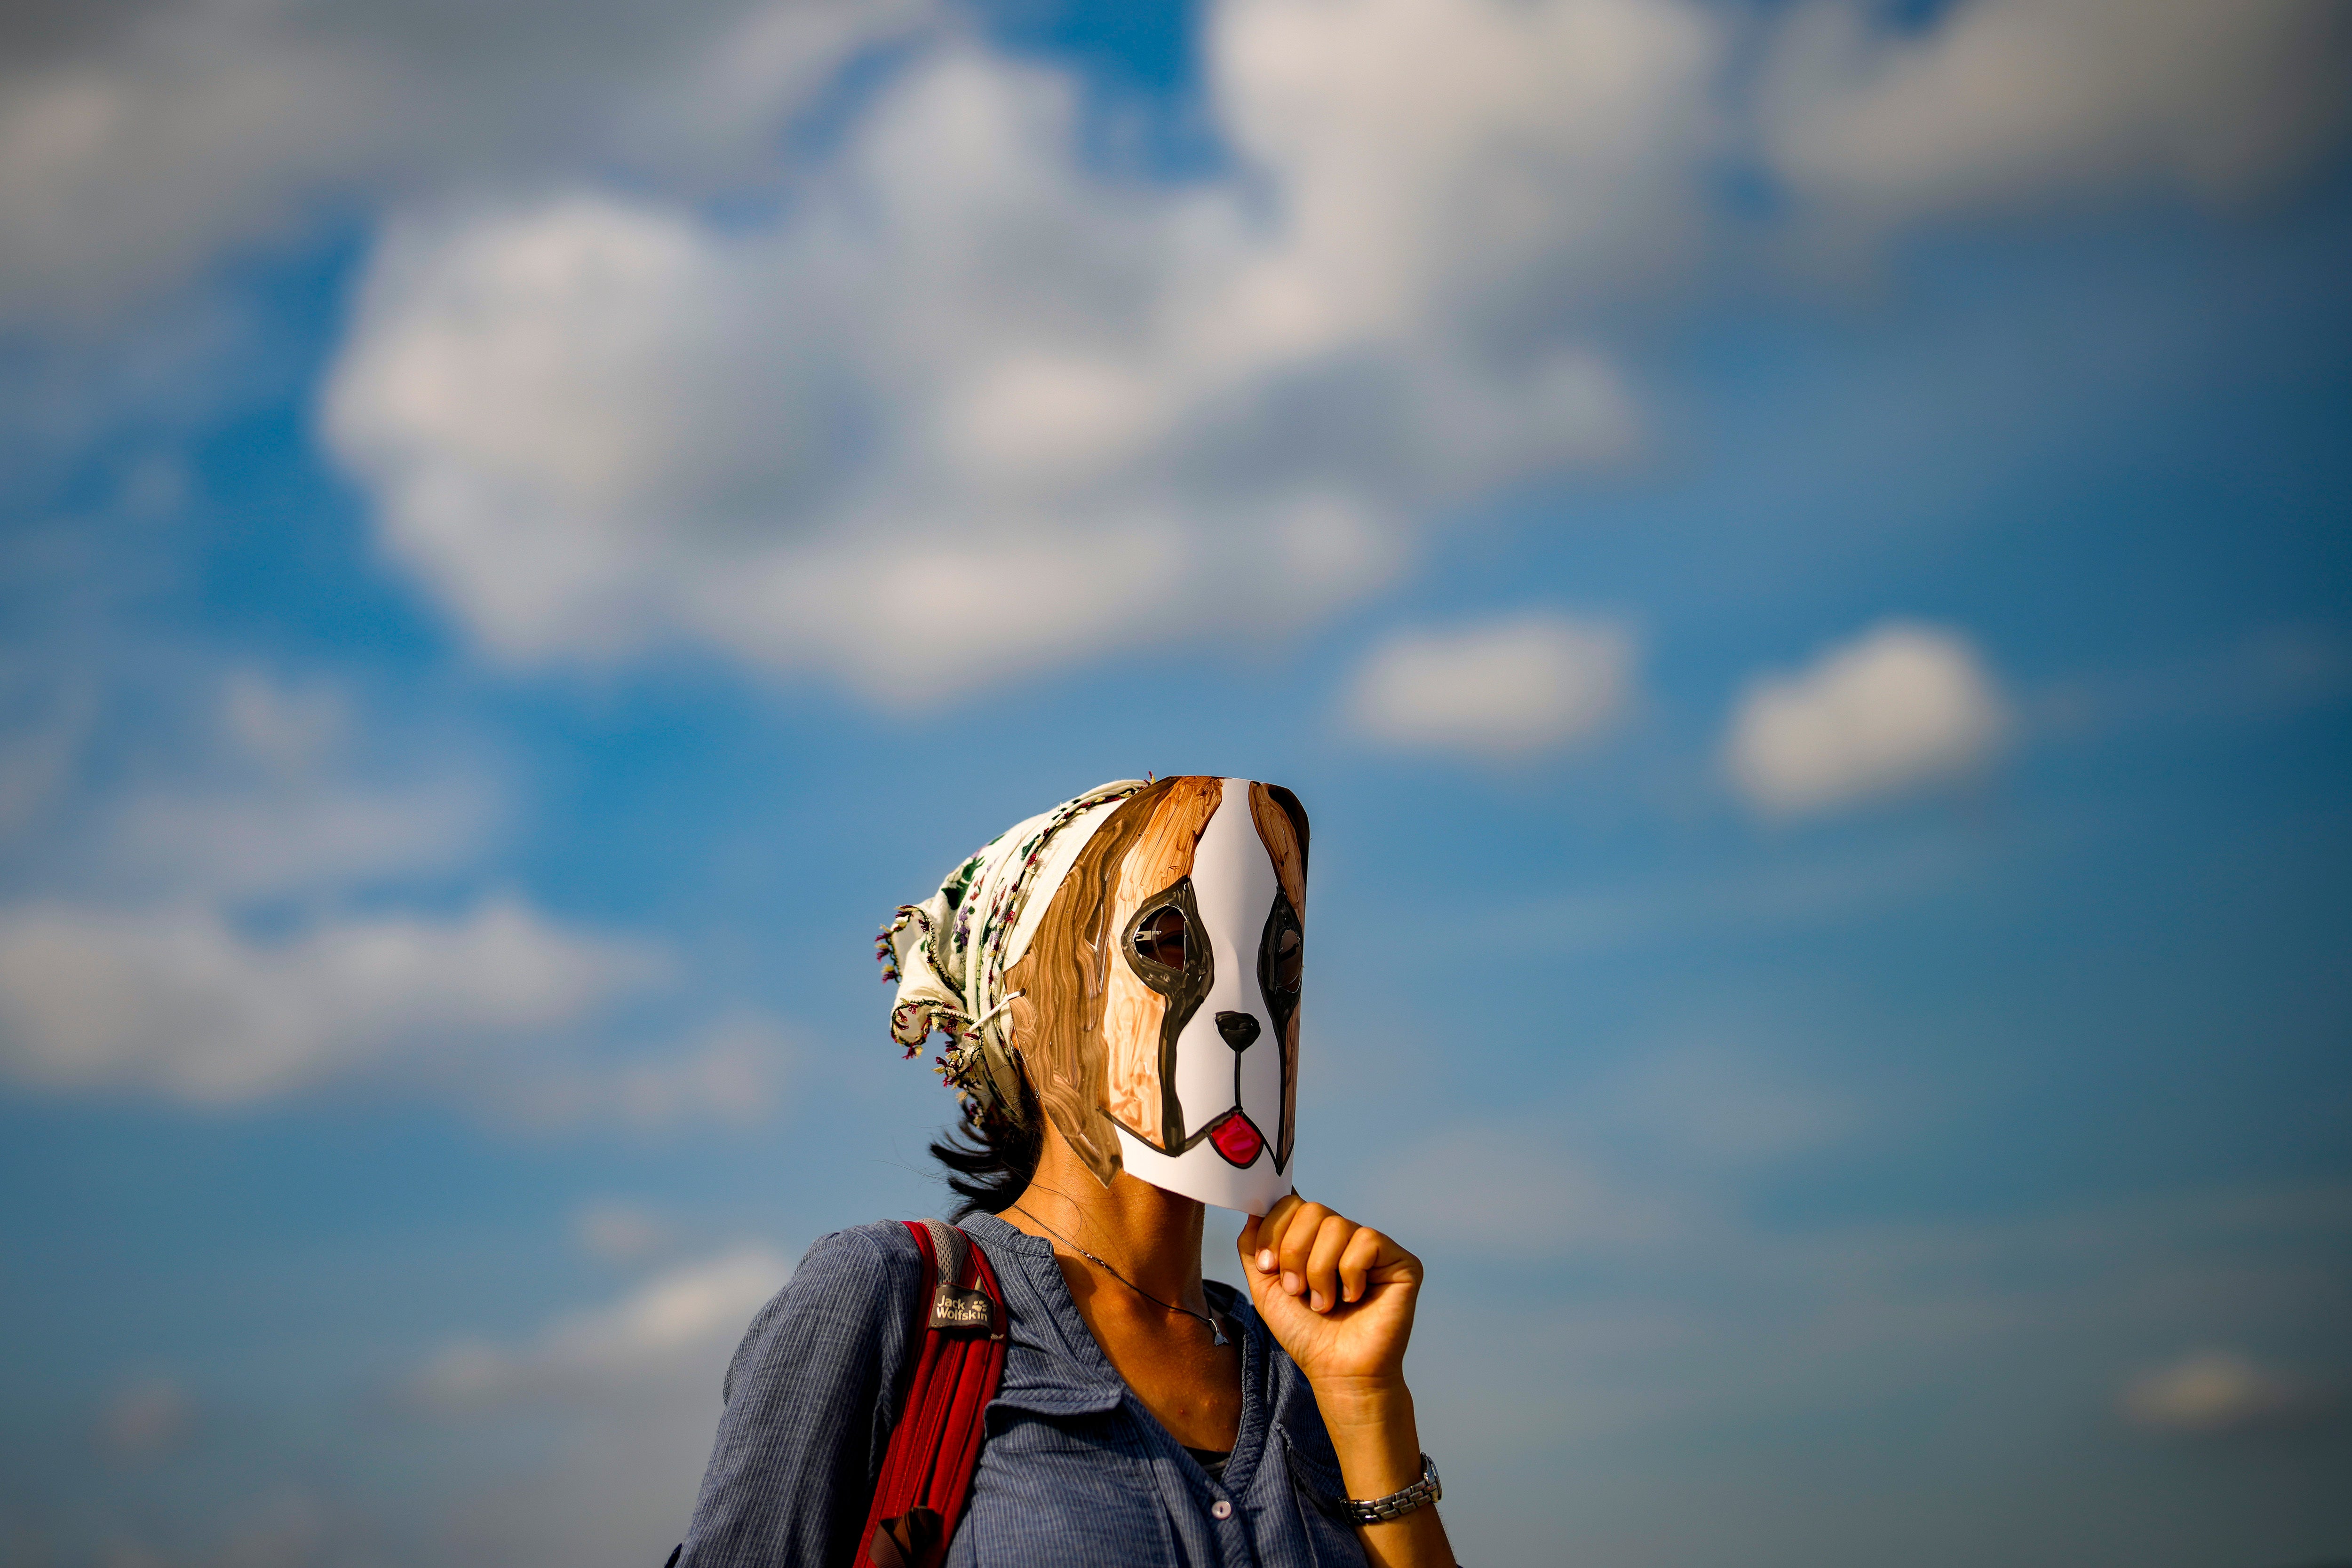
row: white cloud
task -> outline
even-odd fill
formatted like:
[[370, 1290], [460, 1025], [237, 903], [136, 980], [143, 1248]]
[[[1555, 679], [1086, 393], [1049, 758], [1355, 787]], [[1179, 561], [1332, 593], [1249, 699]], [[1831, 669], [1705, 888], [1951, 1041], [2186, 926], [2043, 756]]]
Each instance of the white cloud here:
[[1717, 148], [1723, 131], [1710, 94], [1727, 43], [1719, 21], [1705, 8], [1674, 0], [1550, 0], [1547, 3], [1440, 5], [1425, 0], [1238, 0], [1214, 9], [1208, 36], [1209, 70], [1223, 128], [1249, 160], [1272, 176], [1284, 221], [1237, 299], [1248, 308], [1227, 330], [1311, 346], [1407, 331], [1475, 337], [1523, 325], [1531, 290], [1582, 297], [1678, 255], [1700, 219], [1691, 165]]
[[357, 742], [362, 725], [347, 693], [329, 683], [289, 684], [251, 669], [230, 672], [223, 680], [214, 723], [189, 755], [173, 758], [169, 785], [135, 785], [110, 810], [95, 858], [121, 885], [226, 898], [312, 891], [374, 877], [413, 876], [458, 864], [478, 847], [494, 815], [491, 790], [459, 747], [434, 747], [425, 761], [363, 769]]
[[1357, 674], [1348, 706], [1356, 728], [1374, 740], [1396, 747], [1460, 750], [1496, 758], [1523, 756], [1590, 737], [1621, 716], [1633, 698], [1638, 654], [1631, 633], [1617, 625], [1577, 621], [1555, 614], [1537, 613], [1444, 632], [1408, 632], [1396, 634], [1369, 653]]
[[[257, 899], [302, 898], [442, 876], [477, 854], [499, 816], [495, 774], [484, 747], [464, 733], [362, 707], [333, 680], [289, 681], [257, 668], [209, 669], [177, 650], [143, 672], [103, 677], [83, 667], [0, 668], [0, 842], [8, 845], [19, 898], [39, 888], [115, 903], [246, 904]], [[89, 744], [100, 733], [112, 743], [101, 753]]]
[[[478, 851], [494, 814], [491, 795], [467, 744], [362, 714], [348, 691], [330, 681], [289, 682], [249, 667], [163, 683], [163, 691], [115, 692], [112, 706], [186, 714], [190, 722], [146, 723], [118, 779], [100, 785], [71, 779], [71, 748], [56, 762], [61, 778], [22, 803], [16, 901], [0, 907], [0, 1078], [62, 1092], [130, 1089], [201, 1105], [236, 1105], [361, 1077], [452, 1087], [493, 1113], [559, 1092], [582, 1108], [592, 1101], [636, 1128], [671, 1125], [701, 1113], [735, 1121], [773, 1105], [772, 1063], [744, 1039], [712, 1039], [681, 1056], [594, 1064], [557, 1035], [602, 1024], [613, 1003], [667, 974], [667, 959], [643, 943], [566, 929], [513, 896], [488, 897], [455, 913], [354, 912], [362, 894], [461, 869]], [[538, 1121], [584, 1124], [585, 1112]]]
[[479, 845], [488, 808], [486, 793], [467, 780], [443, 779], [407, 788], [374, 788], [341, 781], [301, 779], [253, 789], [151, 793], [123, 801], [105, 851], [125, 881], [203, 886], [230, 896], [304, 890], [379, 875], [416, 875], [460, 863]]
[[203, 1104], [239, 1104], [347, 1073], [460, 1054], [490, 1041], [577, 1023], [611, 998], [663, 973], [662, 956], [640, 945], [560, 929], [513, 900], [494, 899], [451, 918], [397, 915], [324, 919], [293, 937], [270, 941], [246, 934], [213, 910], [194, 906], [122, 913], [48, 904], [0, 912], [0, 1072], [20, 1082], [53, 1089], [131, 1088]]
[[854, 53], [921, 26], [921, 8], [892, 0], [692, 0], [655, 12], [629, 5], [515, 5], [463, 16], [338, 0], [170, 0], [129, 11], [109, 5], [49, 27], [42, 47], [12, 50], [0, 72], [0, 204], [11, 216], [0, 244], [0, 314], [101, 313], [201, 269], [225, 251], [302, 230], [314, 213], [410, 190], [521, 178], [588, 162], [698, 183], [772, 180], [778, 133]]
[[119, 1458], [146, 1458], [167, 1453], [184, 1445], [194, 1422], [194, 1405], [184, 1388], [168, 1378], [149, 1378], [119, 1388], [104, 1402], [96, 1423], [98, 1438], [109, 1452]]
[[2307, 1380], [2268, 1368], [2236, 1352], [2217, 1350], [2196, 1354], [2134, 1377], [2125, 1387], [2119, 1404], [2126, 1419], [2148, 1430], [2188, 1436], [2214, 1435], [2302, 1423], [2326, 1413], [2331, 1405], [2326, 1391]]
[[756, 1242], [668, 1268], [609, 1303], [560, 1316], [517, 1343], [471, 1337], [450, 1342], [411, 1374], [404, 1390], [413, 1407], [435, 1418], [415, 1436], [422, 1451], [446, 1453], [455, 1437], [466, 1453], [492, 1456], [435, 1497], [436, 1560], [495, 1568], [543, 1568], [663, 1560], [690, 1515], [710, 1445], [724, 1369], [751, 1319], [791, 1275], [785, 1255]]
[[257, 670], [234, 671], [225, 682], [222, 698], [222, 727], [241, 751], [275, 770], [290, 773], [309, 770], [347, 744], [353, 727], [351, 705], [341, 693], [321, 683], [299, 687], [279, 684]]
[[[1895, 214], [2156, 176], [2231, 192], [2294, 164], [2338, 123], [2344, 39], [2328, 0], [1960, 0], [1923, 28], [1892, 24], [1862, 0], [1817, 0], [1761, 24], [1760, 71], [1727, 47], [1732, 29], [1720, 13], [1685, 0], [1561, 0], [1440, 5], [1423, 0], [1223, 0], [1204, 17], [1204, 67], [1214, 127], [1281, 204], [1284, 232], [1231, 329], [1339, 342], [1430, 305], [1431, 282], [1448, 277], [1445, 305], [1472, 314], [1528, 305], [1522, 257], [1539, 251], [1577, 288], [1686, 263], [1706, 231], [1692, 180], [1706, 161], [1750, 140], [1802, 195]], [[100, 311], [199, 271], [224, 253], [306, 231], [314, 214], [472, 190], [514, 191], [607, 170], [688, 197], [787, 192], [807, 169], [792, 131], [854, 59], [891, 46], [935, 47], [966, 30], [925, 0], [686, 0], [656, 13], [628, 4], [513, 5], [464, 21], [356, 0], [170, 0], [131, 9], [100, 5], [0, 39], [0, 203], [13, 217], [0, 247], [0, 312]]]
[[1965, 0], [1922, 31], [1902, 30], [1857, 0], [1814, 0], [1780, 28], [1763, 79], [1762, 141], [1768, 160], [1801, 196], [1843, 214], [1880, 221], [2163, 182], [2213, 198], [2237, 197], [2274, 182], [2322, 145], [2345, 119], [2346, 36], [2339, 8], [2326, 0]]
[[2008, 706], [1972, 644], [1957, 632], [1892, 621], [1843, 645], [1828, 650], [1802, 672], [1760, 677], [1749, 684], [1732, 721], [1725, 756], [1733, 782], [1763, 811], [1782, 815], [1818, 811], [1977, 772], [1996, 756], [2011, 727]]
[[98, 711], [96, 697], [87, 680], [65, 684], [45, 679], [21, 660], [0, 660], [0, 734], [5, 734], [6, 747], [0, 750], [0, 841], [8, 839], [55, 804], [89, 737]]
[[671, 1242], [671, 1227], [659, 1214], [639, 1204], [609, 1200], [588, 1204], [573, 1216], [572, 1234], [575, 1243], [589, 1255], [608, 1262], [623, 1264], [639, 1262], [664, 1250]]
[[551, 1322], [526, 1345], [506, 1348], [476, 1337], [445, 1345], [416, 1375], [413, 1388], [429, 1405], [451, 1410], [531, 1396], [606, 1392], [647, 1384], [676, 1385], [690, 1381], [701, 1396], [716, 1391], [719, 1371], [755, 1313], [789, 1279], [792, 1266], [773, 1248], [754, 1244], [663, 1272], [604, 1307], [567, 1315]]
[[[0, 77], [0, 200], [17, 219], [0, 260], [0, 309], [110, 301], [295, 225], [322, 194], [378, 214], [382, 229], [320, 413], [328, 444], [367, 492], [387, 551], [444, 600], [478, 645], [509, 661], [612, 660], [684, 642], [773, 670], [821, 670], [886, 703], [919, 703], [1143, 640], [1280, 629], [1388, 582], [1449, 508], [1526, 476], [1622, 459], [1643, 438], [1632, 381], [1594, 340], [1596, 322], [1704, 266], [1722, 162], [1753, 144], [1799, 194], [1800, 226], [2167, 173], [2231, 191], [2325, 140], [2326, 0], [1964, 0], [1916, 36], [1877, 31], [1845, 0], [1759, 22], [1765, 48], [1735, 47], [1735, 21], [1700, 0], [1225, 0], [1202, 19], [1203, 104], [1226, 160], [1179, 183], [1108, 169], [1070, 71], [1008, 57], [920, 0], [701, 0], [674, 8], [512, 6], [468, 30], [353, 0], [179, 0], [41, 52]], [[900, 47], [878, 84], [828, 97], [845, 63]], [[816, 103], [844, 119], [817, 138], [790, 132]]]
[[132, 1090], [198, 1106], [237, 1106], [352, 1082], [448, 1098], [507, 1130], [663, 1134], [691, 1125], [754, 1126], [778, 1113], [791, 1050], [783, 1025], [753, 1009], [680, 1013], [676, 963], [657, 944], [566, 925], [510, 892], [421, 912], [397, 907], [419, 881], [465, 878], [499, 813], [467, 739], [365, 711], [341, 685], [241, 669], [117, 696], [117, 707], [186, 712], [191, 723], [150, 724], [117, 779], [32, 798], [13, 849], [19, 892], [0, 908], [0, 1080], [63, 1093]]
[[[323, 405], [329, 441], [375, 497], [386, 540], [493, 651], [515, 659], [611, 658], [667, 639], [703, 642], [769, 667], [823, 666], [884, 700], [915, 702], [1140, 637], [1289, 625], [1388, 580], [1434, 509], [1526, 473], [1617, 458], [1636, 438], [1631, 394], [1570, 318], [1696, 209], [1691, 181], [1655, 190], [1659, 172], [1707, 134], [1701, 89], [1715, 46], [1701, 12], [1655, 0], [1556, 0], [1541, 6], [1234, 5], [1212, 29], [1217, 100], [1240, 154], [1235, 175], [1171, 188], [1111, 177], [1087, 164], [1071, 79], [964, 45], [940, 46], [901, 74], [773, 225], [711, 225], [679, 204], [575, 192], [502, 205], [420, 210], [386, 232]], [[1405, 166], [1329, 133], [1342, 120], [1413, 151], [1409, 182], [1377, 177]], [[1444, 78], [1417, 68], [1451, 42], [1484, 63]], [[1415, 83], [1410, 126], [1381, 118], [1399, 81]]]
[[505, 1115], [524, 1127], [544, 1131], [602, 1125], [650, 1134], [694, 1124], [747, 1127], [765, 1123], [779, 1111], [792, 1051], [789, 1036], [777, 1021], [748, 1009], [726, 1016], [675, 1047], [616, 1061], [533, 1062], [503, 1087], [485, 1091]]

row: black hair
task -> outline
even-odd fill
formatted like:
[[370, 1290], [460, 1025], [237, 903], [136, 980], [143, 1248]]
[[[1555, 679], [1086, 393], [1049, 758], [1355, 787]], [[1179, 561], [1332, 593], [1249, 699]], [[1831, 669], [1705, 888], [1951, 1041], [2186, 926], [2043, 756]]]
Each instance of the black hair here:
[[1019, 1122], [1000, 1113], [968, 1119], [929, 1145], [929, 1154], [948, 1171], [947, 1185], [961, 1201], [953, 1218], [960, 1221], [977, 1212], [998, 1214], [1013, 1203], [1033, 1181], [1042, 1155], [1044, 1117], [1036, 1098], [1024, 1076], [1020, 1085], [1021, 1103]]

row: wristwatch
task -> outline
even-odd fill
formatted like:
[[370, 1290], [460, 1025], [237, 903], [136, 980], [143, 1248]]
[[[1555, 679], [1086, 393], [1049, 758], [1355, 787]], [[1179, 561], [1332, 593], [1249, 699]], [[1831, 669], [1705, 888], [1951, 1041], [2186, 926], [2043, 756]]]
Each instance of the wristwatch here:
[[1373, 1500], [1347, 1500], [1346, 1506], [1355, 1522], [1368, 1524], [1387, 1521], [1404, 1516], [1427, 1504], [1442, 1499], [1443, 1490], [1438, 1471], [1433, 1460], [1424, 1452], [1422, 1456], [1423, 1472], [1419, 1480], [1396, 1492]]

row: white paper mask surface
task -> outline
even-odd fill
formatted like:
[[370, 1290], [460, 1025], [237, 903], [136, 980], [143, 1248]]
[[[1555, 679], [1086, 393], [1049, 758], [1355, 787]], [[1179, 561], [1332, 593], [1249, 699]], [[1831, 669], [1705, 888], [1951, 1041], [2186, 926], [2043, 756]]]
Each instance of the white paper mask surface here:
[[[1165, 1140], [1177, 1149], [1166, 1153], [1122, 1124], [1118, 1130], [1122, 1165], [1129, 1173], [1163, 1189], [1218, 1207], [1260, 1215], [1294, 1187], [1286, 1114], [1296, 1102], [1286, 1077], [1297, 1070], [1285, 1041], [1295, 1014], [1301, 930], [1265, 838], [1253, 816], [1251, 781], [1227, 779], [1216, 809], [1201, 833], [1182, 890], [1165, 900], [1146, 899], [1136, 918], [1153, 919], [1156, 904], [1190, 903], [1182, 922], [1186, 973], [1196, 976], [1202, 953], [1207, 960], [1206, 989], [1190, 985], [1172, 997], [1159, 1046], [1171, 1117]], [[1139, 960], [1132, 938], [1122, 944], [1120, 958], [1167, 985], [1168, 972]]]

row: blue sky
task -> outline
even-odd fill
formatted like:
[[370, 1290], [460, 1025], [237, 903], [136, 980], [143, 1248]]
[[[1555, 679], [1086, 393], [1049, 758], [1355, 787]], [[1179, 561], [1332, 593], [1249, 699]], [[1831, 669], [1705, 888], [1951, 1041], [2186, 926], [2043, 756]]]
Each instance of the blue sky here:
[[706, 5], [502, 12], [495, 26], [349, 2], [32, 16], [0, 81], [0, 1560], [81, 1564], [656, 1562], [684, 1524], [733, 1337], [814, 1236], [942, 1203], [923, 1151], [950, 1102], [887, 1042], [872, 930], [1002, 826], [1108, 777], [1214, 770], [1291, 785], [1316, 823], [1301, 1180], [1425, 1251], [1433, 1281], [1411, 1367], [1468, 1561], [2287, 1564], [2352, 1555], [2348, 883], [2352, 771], [2352, 309], [2342, 29], [2326, 4], [1989, 0], [1887, 9], [1581, 0], [1510, 6], [1244, 0], [1214, 9]]

